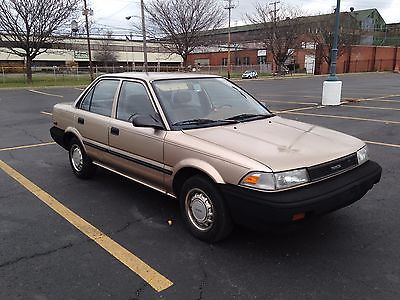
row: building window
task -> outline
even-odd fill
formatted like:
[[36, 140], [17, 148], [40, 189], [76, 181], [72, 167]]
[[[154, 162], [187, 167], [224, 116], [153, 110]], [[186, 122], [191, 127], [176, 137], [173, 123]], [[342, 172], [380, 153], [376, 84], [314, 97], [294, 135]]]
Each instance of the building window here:
[[227, 66], [228, 62], [228, 59], [227, 58], [223, 58], [222, 60], [222, 64], [223, 66]]
[[250, 57], [244, 57], [243, 60], [243, 64], [246, 65], [250, 65]]
[[241, 63], [240, 57], [235, 57], [235, 65], [240, 65]]
[[258, 56], [258, 58], [257, 61], [258, 59], [258, 64], [266, 64], [266, 56]]

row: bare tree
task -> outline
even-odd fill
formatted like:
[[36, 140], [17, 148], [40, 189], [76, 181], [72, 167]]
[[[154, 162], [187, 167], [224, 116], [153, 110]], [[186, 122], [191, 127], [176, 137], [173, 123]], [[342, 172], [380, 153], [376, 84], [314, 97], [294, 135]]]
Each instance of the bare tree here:
[[196, 47], [204, 46], [206, 43], [205, 31], [214, 29], [222, 25], [224, 18], [224, 12], [216, 0], [154, 0], [146, 5], [146, 10], [149, 15], [149, 18], [147, 31], [152, 38], [157, 38], [163, 47], [169, 51], [182, 57], [185, 66], [186, 66], [188, 54], [194, 51]]
[[247, 15], [247, 17], [251, 23], [261, 25], [261, 35], [260, 37], [267, 51], [271, 53], [279, 71], [281, 71], [286, 61], [294, 54], [295, 50], [299, 48], [301, 44], [301, 34], [303, 33], [303, 29], [298, 19], [302, 14], [301, 10], [295, 6], [283, 5], [278, 8], [276, 7], [276, 3], [271, 3], [274, 5], [257, 3], [255, 9], [255, 15]]
[[105, 35], [103, 40], [98, 44], [99, 49], [95, 54], [95, 60], [99, 62], [103, 62], [105, 67], [109, 64], [107, 63], [113, 63], [117, 61], [117, 58], [115, 52], [111, 43], [113, 32], [111, 31], [107, 31]]
[[[321, 64], [324, 60], [329, 66], [331, 62], [331, 54], [333, 43], [334, 34], [335, 14], [329, 14], [327, 15], [322, 15], [314, 17], [314, 21], [309, 26], [309, 34], [310, 36], [318, 47], [318, 53]], [[340, 57], [350, 49], [353, 44], [358, 44], [360, 37], [360, 28], [356, 19], [348, 13], [345, 12], [340, 14], [340, 28], [338, 40], [338, 50], [337, 57]]]
[[26, 62], [26, 67], [27, 81], [32, 83], [32, 62], [34, 58], [48, 50], [57, 39], [55, 36], [56, 31], [66, 24], [70, 17], [77, 8], [77, 0], [0, 0], [0, 40], [3, 42], [3, 46], [8, 49], [8, 52], [24, 58]]

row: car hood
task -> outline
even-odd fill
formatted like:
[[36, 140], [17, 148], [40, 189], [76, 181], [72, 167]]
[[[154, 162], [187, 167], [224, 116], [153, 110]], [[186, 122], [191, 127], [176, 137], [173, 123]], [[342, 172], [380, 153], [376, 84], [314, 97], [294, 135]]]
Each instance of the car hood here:
[[360, 139], [332, 130], [275, 116], [268, 119], [247, 122], [231, 125], [198, 129], [184, 130], [185, 134], [216, 144], [224, 148], [255, 160], [267, 166], [276, 172], [293, 169], [312, 166], [336, 159], [353, 153], [360, 149], [364, 144]]

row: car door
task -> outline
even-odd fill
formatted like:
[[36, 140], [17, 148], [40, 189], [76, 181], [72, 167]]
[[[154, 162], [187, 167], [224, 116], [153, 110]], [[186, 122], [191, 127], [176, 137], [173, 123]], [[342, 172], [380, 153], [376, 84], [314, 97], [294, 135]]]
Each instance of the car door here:
[[123, 81], [121, 86], [116, 109], [115, 118], [111, 120], [109, 135], [109, 149], [113, 160], [108, 163], [124, 173], [143, 183], [164, 191], [164, 175], [169, 176], [173, 173], [164, 166], [164, 155], [163, 145], [166, 131], [152, 128], [134, 127], [131, 121], [133, 115], [148, 115], [157, 116], [156, 110], [145, 85], [139, 81]]
[[96, 85], [91, 88], [78, 105], [78, 108], [75, 115], [75, 126], [81, 135], [88, 155], [95, 161], [103, 161], [108, 150], [108, 139], [109, 125], [112, 113], [113, 102], [120, 82], [120, 80], [110, 79], [101, 79]]

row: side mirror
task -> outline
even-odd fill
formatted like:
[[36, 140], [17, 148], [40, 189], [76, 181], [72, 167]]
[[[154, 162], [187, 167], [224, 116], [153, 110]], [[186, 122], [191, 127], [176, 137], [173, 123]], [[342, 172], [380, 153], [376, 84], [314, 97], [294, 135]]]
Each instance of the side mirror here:
[[164, 127], [161, 122], [161, 121], [158, 116], [146, 115], [136, 114], [138, 115], [133, 116], [132, 119], [132, 124], [136, 127], [142, 127], [158, 129], [162, 130], [165, 128]]

